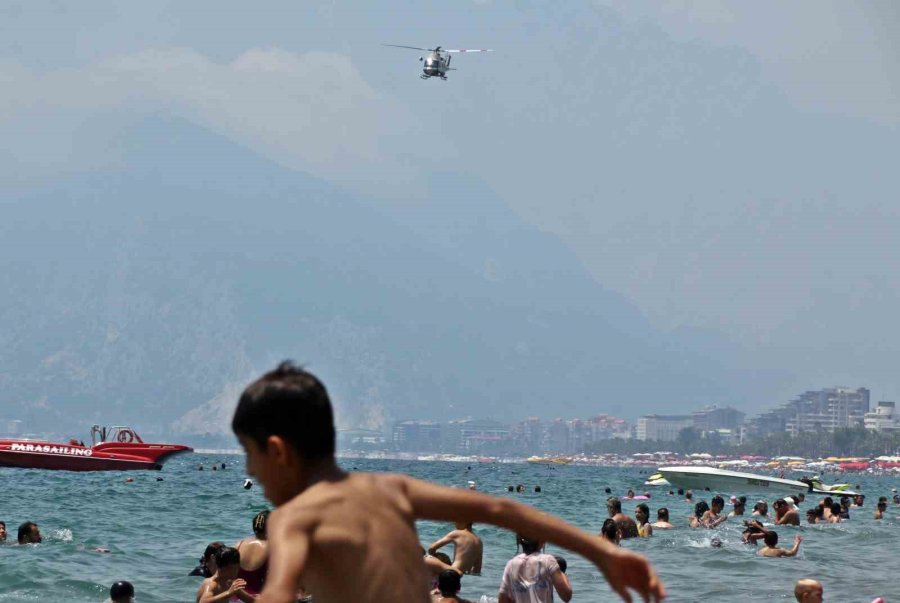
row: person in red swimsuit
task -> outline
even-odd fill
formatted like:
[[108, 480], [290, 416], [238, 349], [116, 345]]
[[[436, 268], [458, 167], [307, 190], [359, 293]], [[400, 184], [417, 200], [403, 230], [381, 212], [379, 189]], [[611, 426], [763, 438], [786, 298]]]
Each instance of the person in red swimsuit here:
[[270, 512], [266, 510], [259, 513], [254, 517], [252, 524], [254, 536], [242, 540], [236, 544], [236, 548], [240, 553], [240, 569], [237, 576], [246, 582], [246, 592], [255, 597], [262, 592], [265, 582], [268, 569], [268, 556], [269, 550], [266, 535], [266, 523]]

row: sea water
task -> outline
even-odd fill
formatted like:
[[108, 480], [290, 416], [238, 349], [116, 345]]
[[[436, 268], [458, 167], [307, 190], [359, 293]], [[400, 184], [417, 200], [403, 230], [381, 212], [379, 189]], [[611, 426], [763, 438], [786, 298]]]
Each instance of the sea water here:
[[[0, 519], [6, 522], [10, 540], [0, 547], [0, 602], [40, 601], [101, 602], [107, 597], [110, 584], [127, 579], [135, 585], [139, 602], [193, 601], [201, 578], [187, 576], [210, 541], [221, 540], [231, 545], [250, 534], [253, 515], [269, 506], [259, 486], [243, 490], [245, 475], [242, 456], [190, 454], [171, 459], [162, 471], [76, 473], [0, 468]], [[626, 541], [622, 545], [649, 557], [663, 579], [671, 601], [728, 601], [792, 600], [792, 587], [797, 578], [810, 577], [823, 581], [827, 600], [870, 601], [880, 594], [888, 601], [900, 600], [900, 507], [889, 504], [886, 520], [873, 520], [875, 501], [900, 485], [899, 478], [861, 476], [848, 478], [868, 495], [863, 509], [851, 509], [851, 520], [840, 524], [777, 528], [782, 546], [790, 547], [796, 534], [804, 536], [797, 558], [759, 558], [754, 548], [740, 543], [741, 522], [732, 519], [715, 530], [690, 530], [686, 523], [692, 506], [680, 497], [667, 495], [668, 487], [648, 489], [642, 485], [647, 476], [634, 469], [600, 467], [341, 459], [343, 467], [360, 471], [393, 471], [463, 489], [472, 480], [482, 492], [505, 496], [560, 516], [590, 532], [598, 533], [605, 516], [606, 486], [621, 497], [628, 489], [651, 490], [651, 519], [661, 505], [669, 508], [674, 531], [656, 531], [652, 538]], [[504, 565], [516, 553], [515, 536], [490, 525], [474, 526], [484, 542], [484, 562], [481, 576], [464, 576], [462, 596], [473, 601], [495, 601]], [[573, 554], [548, 545], [547, 552], [566, 556], [575, 601], [617, 601], [594, 566]], [[16, 526], [27, 520], [38, 522], [45, 541], [41, 545], [15, 546]], [[425, 547], [453, 528], [448, 522], [418, 522], [419, 538]], [[757, 498], [775, 498], [762, 492], [724, 492], [748, 495], [748, 511]], [[638, 501], [623, 501], [623, 510], [631, 516]], [[525, 493], [507, 493], [507, 486], [522, 483]], [[721, 538], [722, 548], [711, 547], [712, 536]], [[212, 472], [211, 465], [225, 462], [227, 468]], [[345, 579], [354, 579], [354, 568], [345, 568]], [[694, 499], [709, 498], [711, 493], [697, 493]], [[808, 498], [800, 514], [813, 503]]]

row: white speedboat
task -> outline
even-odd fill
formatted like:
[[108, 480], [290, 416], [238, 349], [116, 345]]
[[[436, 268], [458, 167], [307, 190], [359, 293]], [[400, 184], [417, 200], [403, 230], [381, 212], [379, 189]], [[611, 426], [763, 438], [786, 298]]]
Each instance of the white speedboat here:
[[741, 472], [705, 467], [683, 466], [661, 467], [658, 472], [670, 483], [680, 488], [696, 490], [703, 490], [708, 489], [715, 492], [771, 492], [787, 494], [807, 493], [810, 489], [808, 484], [799, 481]]

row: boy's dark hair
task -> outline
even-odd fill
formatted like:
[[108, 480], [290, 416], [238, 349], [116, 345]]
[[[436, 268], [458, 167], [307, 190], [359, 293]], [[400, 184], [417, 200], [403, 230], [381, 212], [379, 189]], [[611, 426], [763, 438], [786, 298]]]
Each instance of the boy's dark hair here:
[[221, 568], [240, 563], [240, 554], [238, 550], [232, 547], [224, 547], [215, 553], [215, 560], [218, 568]]
[[213, 543], [208, 544], [203, 554], [201, 561], [205, 561], [212, 557], [220, 550], [227, 546], [222, 542], [211, 542]]
[[829, 496], [824, 498], [824, 505], [830, 509], [833, 503], [833, 499]]
[[767, 546], [772, 547], [776, 546], [778, 542], [778, 534], [774, 531], [767, 531], [764, 536], [764, 541]]
[[714, 506], [718, 505], [720, 509], [724, 508], [725, 504], [724, 499], [723, 497], [719, 495], [715, 495], [711, 500], [711, 505]]
[[335, 450], [335, 432], [332, 407], [328, 394], [323, 384], [312, 374], [289, 361], [284, 361], [275, 369], [265, 374], [246, 388], [241, 396], [232, 421], [232, 429], [236, 434], [251, 438], [261, 447], [265, 447], [269, 436], [276, 435], [281, 436], [295, 449], [302, 459], [312, 461], [333, 457]]
[[668, 522], [669, 520], [669, 510], [665, 507], [660, 507], [657, 512], [658, 520]]
[[709, 509], [709, 505], [705, 501], [701, 500], [695, 504], [695, 509], [694, 507], [695, 515], [698, 519], [701, 519], [705, 512]]
[[831, 511], [833, 515], [838, 515], [838, 516], [842, 513], [842, 509], [840, 504], [838, 503], [833, 503], [831, 507]]
[[461, 578], [459, 573], [452, 569], [441, 571], [438, 577], [438, 588], [442, 595], [446, 597], [451, 597], [457, 594], [461, 588]]
[[267, 532], [267, 520], [270, 513], [268, 509], [257, 514], [252, 521], [252, 529], [257, 537], [264, 540]]
[[556, 560], [561, 572], [566, 574], [567, 566], [567, 560], [563, 557], [558, 555], [554, 555], [555, 560]]
[[539, 551], [541, 547], [541, 542], [537, 540], [533, 539], [529, 537], [520, 535], [518, 538], [518, 544], [522, 545], [523, 552], [527, 555], [534, 553]]
[[745, 495], [741, 495], [736, 499], [744, 505], [746, 505], [747, 498]]
[[109, 594], [111, 600], [114, 601], [127, 597], [134, 597], [135, 593], [133, 585], [127, 581], [120, 581], [113, 584], [110, 589]]
[[693, 496], [693, 494], [691, 490], [689, 490], [685, 492], [685, 497], [687, 500], [691, 500]]
[[683, 488], [679, 488], [677, 491], [678, 495], [680, 496], [685, 494], [685, 492]]
[[26, 521], [18, 527], [17, 539], [19, 544], [23, 544], [30, 535], [32, 528], [38, 525], [31, 521]]
[[618, 525], [613, 519], [609, 518], [604, 521], [601, 530], [601, 535], [605, 537], [609, 540], [615, 542], [618, 531]]

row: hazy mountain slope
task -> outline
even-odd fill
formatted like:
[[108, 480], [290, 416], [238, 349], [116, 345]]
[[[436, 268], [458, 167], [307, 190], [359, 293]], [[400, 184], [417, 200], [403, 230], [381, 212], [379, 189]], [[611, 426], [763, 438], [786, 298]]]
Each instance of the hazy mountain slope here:
[[632, 416], [749, 390], [735, 350], [714, 338], [656, 333], [625, 300], [597, 285], [563, 244], [522, 221], [481, 185], [450, 174], [435, 174], [429, 198], [414, 206], [365, 200], [301, 173], [289, 171], [200, 128], [175, 119], [159, 117], [138, 124], [122, 140], [123, 162], [115, 169], [67, 177], [38, 187], [0, 190], [0, 276], [5, 293], [0, 300], [0, 403], [35, 422], [130, 420], [161, 427], [286, 356], [306, 362], [325, 379], [340, 405], [342, 424], [375, 424], [385, 417], [573, 415], [610, 411]]

